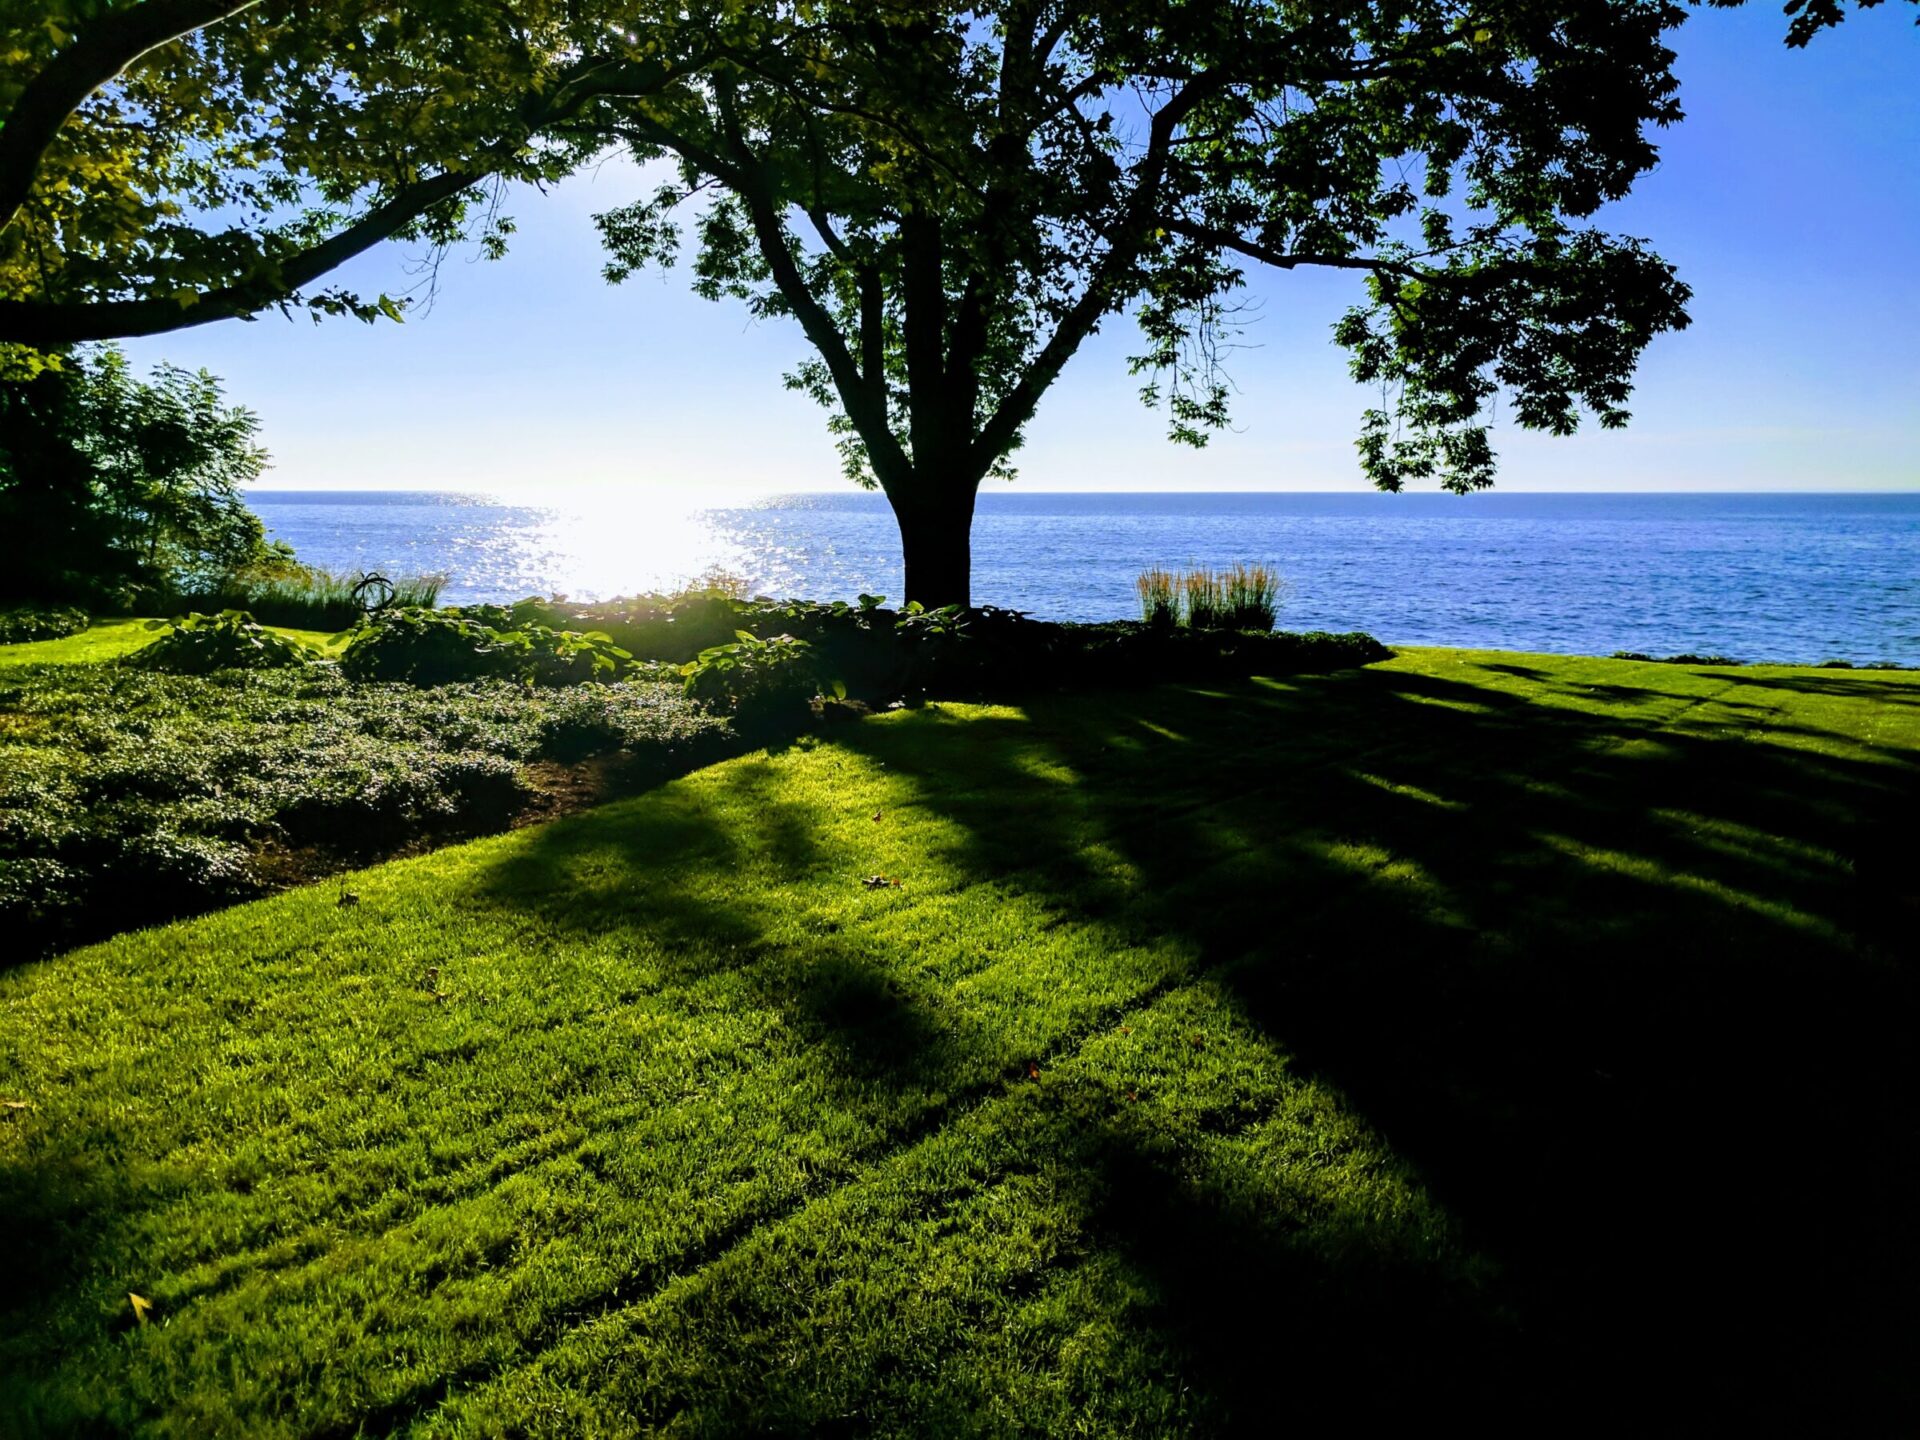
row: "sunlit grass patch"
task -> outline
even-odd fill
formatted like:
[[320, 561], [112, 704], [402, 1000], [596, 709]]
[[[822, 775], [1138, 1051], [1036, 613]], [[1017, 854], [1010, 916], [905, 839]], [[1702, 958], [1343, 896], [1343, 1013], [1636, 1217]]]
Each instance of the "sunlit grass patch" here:
[[[1413, 650], [1384, 665], [1322, 677], [899, 712], [699, 771], [633, 800], [58, 957], [0, 978], [0, 1099], [0, 1201], [15, 1246], [0, 1283], [0, 1429], [170, 1433], [1213, 1433], [1262, 1430], [1277, 1412], [1353, 1420], [1454, 1412], [1514, 1420], [1582, 1404], [1722, 1415], [1806, 1403], [1888, 1414], [1911, 1340], [1910, 1164], [1897, 1138], [1914, 1085], [1912, 989], [1899, 966], [1914, 919], [1887, 841], [1912, 814], [1920, 765], [1920, 677], [1738, 672], [1754, 710], [1718, 671]], [[1712, 703], [1739, 723], [1684, 725]], [[1827, 1161], [1780, 1160], [1810, 1137]]]

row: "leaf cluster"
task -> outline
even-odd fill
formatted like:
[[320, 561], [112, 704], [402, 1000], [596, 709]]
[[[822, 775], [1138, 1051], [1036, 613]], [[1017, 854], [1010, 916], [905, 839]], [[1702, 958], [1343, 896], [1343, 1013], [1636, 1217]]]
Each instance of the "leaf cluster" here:
[[220, 671], [284, 669], [317, 663], [320, 657], [309, 646], [254, 622], [252, 616], [243, 611], [230, 610], [214, 614], [192, 614], [164, 623], [164, 632], [158, 639], [127, 656], [124, 663], [140, 668], [178, 675], [205, 675]]
[[708, 648], [681, 667], [685, 695], [705, 710], [735, 717], [741, 724], [758, 729], [801, 720], [819, 690], [821, 679], [813, 649], [808, 643], [784, 632], [765, 639], [740, 629], [732, 642]]
[[633, 656], [602, 631], [574, 632], [543, 624], [521, 607], [483, 605], [459, 608], [394, 607], [367, 617], [348, 645], [341, 662], [345, 674], [356, 680], [397, 680], [427, 685], [486, 678], [509, 678], [531, 685], [555, 686], [614, 680], [629, 669]]

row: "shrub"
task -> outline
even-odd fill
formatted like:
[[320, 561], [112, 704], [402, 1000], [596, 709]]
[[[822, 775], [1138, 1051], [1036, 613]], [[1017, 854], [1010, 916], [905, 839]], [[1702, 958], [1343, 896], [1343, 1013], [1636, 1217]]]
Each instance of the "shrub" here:
[[1642, 652], [1616, 651], [1609, 658], [1650, 663], [1703, 665], [1729, 667], [1739, 667], [1743, 662], [1733, 658], [1719, 655], [1685, 653], [1664, 657], [1658, 657]]
[[84, 631], [91, 624], [89, 613], [83, 609], [69, 606], [40, 608], [22, 607], [0, 611], [0, 645], [57, 639]]
[[126, 657], [126, 663], [141, 668], [183, 675], [202, 675], [225, 670], [259, 670], [304, 666], [320, 658], [306, 645], [261, 626], [246, 611], [228, 610], [215, 615], [193, 614], [171, 622], [161, 637]]
[[787, 633], [763, 640], [742, 629], [731, 644], [711, 647], [683, 667], [685, 695], [711, 712], [728, 713], [753, 726], [802, 721], [818, 689], [816, 667], [811, 645]]
[[1191, 568], [1180, 578], [1186, 625], [1195, 630], [1227, 628], [1226, 599], [1221, 578], [1209, 568]]
[[1358, 666], [1389, 658], [1393, 652], [1372, 637], [1360, 632], [1351, 633], [1170, 629], [1135, 622], [1043, 626], [1053, 633], [1028, 662], [1029, 679], [1039, 684], [1119, 687], [1175, 681], [1221, 680]]
[[1223, 577], [1225, 595], [1224, 626], [1229, 629], [1267, 631], [1272, 629], [1276, 619], [1282, 581], [1274, 569], [1263, 564], [1236, 563]]
[[1174, 577], [1171, 573], [1156, 567], [1143, 572], [1136, 578], [1136, 588], [1141, 604], [1142, 620], [1149, 625], [1172, 626], [1179, 620], [1179, 604]]
[[348, 645], [342, 661], [344, 672], [355, 680], [394, 680], [423, 685], [491, 678], [517, 679], [531, 684], [558, 685], [618, 678], [632, 657], [602, 632], [579, 633], [555, 629], [529, 618], [524, 608], [486, 605], [440, 611], [411, 607], [385, 610], [367, 619]]

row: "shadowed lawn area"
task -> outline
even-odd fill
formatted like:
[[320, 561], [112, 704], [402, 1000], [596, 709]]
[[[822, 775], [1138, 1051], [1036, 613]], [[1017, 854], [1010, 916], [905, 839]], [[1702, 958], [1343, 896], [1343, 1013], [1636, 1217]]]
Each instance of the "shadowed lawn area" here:
[[[0, 1093], [0, 1196], [12, 1257], [0, 1277], [0, 1431], [150, 1428], [166, 1434], [827, 1433], [1196, 1433], [1466, 1412], [1501, 1428], [1693, 1417], [1826, 1426], [1913, 1413], [1914, 893], [1902, 846], [1920, 793], [1920, 677], [1416, 650], [1364, 672], [894, 714], [700, 772], [632, 801], [57, 958], [0, 978]], [[154, 1323], [134, 1326], [127, 1291], [154, 1301]]]
[[[87, 663], [117, 659], [147, 645], [164, 633], [144, 619], [101, 620], [81, 633], [57, 639], [0, 646], [0, 668], [15, 665]], [[306, 643], [327, 654], [337, 655], [344, 647], [349, 631], [330, 635], [324, 632], [280, 627], [266, 627]]]

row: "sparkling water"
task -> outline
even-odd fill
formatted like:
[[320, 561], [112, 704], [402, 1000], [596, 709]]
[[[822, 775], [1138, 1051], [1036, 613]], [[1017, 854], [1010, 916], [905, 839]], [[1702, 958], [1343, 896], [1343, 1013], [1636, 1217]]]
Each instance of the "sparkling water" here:
[[[974, 600], [1068, 620], [1135, 616], [1134, 578], [1143, 568], [1258, 561], [1275, 565], [1287, 581], [1280, 624], [1288, 628], [1365, 629], [1390, 642], [1581, 653], [1697, 651], [1752, 659], [1920, 662], [1920, 494], [1403, 494], [1040, 493], [986, 490], [973, 527]], [[256, 491], [250, 500], [271, 531], [311, 563], [334, 569], [446, 574], [448, 603], [555, 594], [590, 600], [678, 585], [715, 566], [748, 576], [756, 593], [824, 599], [902, 594], [898, 536], [883, 498], [856, 492], [781, 496], [730, 506], [640, 487], [535, 501], [443, 492]]]

